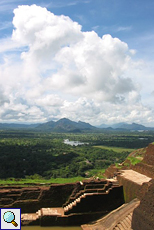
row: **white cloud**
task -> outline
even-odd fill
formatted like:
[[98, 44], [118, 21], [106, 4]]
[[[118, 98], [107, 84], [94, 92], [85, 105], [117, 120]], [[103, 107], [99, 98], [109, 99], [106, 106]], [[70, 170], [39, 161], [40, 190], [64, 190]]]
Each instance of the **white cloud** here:
[[60, 50], [56, 55], [55, 59], [58, 63], [62, 65], [61, 69], [51, 77], [47, 78], [48, 85], [59, 88], [72, 93], [77, 94], [81, 94], [85, 96], [95, 97], [97, 98], [101, 96], [101, 100], [116, 101], [117, 97], [117, 94], [124, 94], [134, 90], [135, 87], [132, 82], [130, 78], [126, 78], [122, 76], [124, 72], [129, 66], [130, 58], [128, 54], [128, 46], [117, 38], [113, 38], [109, 35], [106, 35], [101, 38], [93, 31], [91, 32], [83, 32], [83, 39], [69, 47], [65, 47]]
[[57, 16], [50, 12], [45, 8], [34, 5], [30, 6], [20, 6], [16, 9], [14, 11], [15, 16], [13, 20], [13, 24], [15, 28], [13, 32], [13, 39], [21, 44], [25, 44], [29, 45], [32, 50], [39, 50], [43, 48], [54, 48], [54, 44], [58, 50], [61, 46], [70, 45], [70, 43], [76, 42], [81, 35], [81, 26], [75, 22], [74, 22], [68, 17], [63, 15]]
[[0, 81], [1, 89], [0, 94], [1, 98], [0, 103], [1, 108], [0, 117], [1, 121], [15, 121], [13, 120], [35, 122], [48, 120], [54, 117], [55, 118], [67, 117], [74, 120], [82, 120], [97, 124], [105, 122], [132, 121], [138, 120], [143, 121], [146, 119], [151, 122], [153, 121], [150, 108], [141, 104], [141, 96], [139, 92], [141, 88], [139, 84], [140, 66], [144, 64], [139, 61], [134, 62], [132, 58], [135, 54], [134, 50], [129, 49], [128, 45], [117, 38], [114, 38], [108, 34], [104, 35], [101, 39], [95, 31], [82, 32], [82, 27], [77, 22], [73, 22], [69, 17], [61, 15], [57, 16], [43, 8], [35, 5], [30, 6], [20, 6], [14, 10], [14, 16], [13, 21], [14, 29], [12, 35], [12, 39], [3, 40], [0, 46], [1, 55], [0, 74]]
[[122, 31], [128, 31], [132, 30], [132, 26], [128, 26], [124, 27], [120, 26], [122, 27], [118, 27], [116, 30], [117, 32]]

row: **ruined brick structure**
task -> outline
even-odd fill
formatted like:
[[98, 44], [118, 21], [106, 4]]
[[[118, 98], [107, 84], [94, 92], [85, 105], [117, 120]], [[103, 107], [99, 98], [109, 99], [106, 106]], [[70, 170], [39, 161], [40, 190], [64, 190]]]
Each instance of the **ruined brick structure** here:
[[139, 206], [134, 210], [133, 215], [132, 222], [132, 226], [133, 230], [153, 230], [154, 228], [154, 181], [153, 179], [150, 183], [149, 181], [149, 188], [147, 192], [141, 201]]
[[154, 178], [154, 144], [149, 144], [147, 148], [146, 147], [146, 151], [143, 161], [139, 163], [132, 167], [132, 169], [143, 174], [148, 176], [152, 178]]
[[[146, 192], [144, 196], [143, 195], [140, 204], [134, 211], [132, 221], [132, 228], [135, 230], [153, 230], [154, 228], [154, 179], [145, 185]], [[141, 163], [136, 165], [135, 169], [141, 172], [146, 175], [151, 176], [151, 178], [154, 178], [154, 144], [149, 144], [148, 148], [147, 148], [145, 156], [142, 162]]]

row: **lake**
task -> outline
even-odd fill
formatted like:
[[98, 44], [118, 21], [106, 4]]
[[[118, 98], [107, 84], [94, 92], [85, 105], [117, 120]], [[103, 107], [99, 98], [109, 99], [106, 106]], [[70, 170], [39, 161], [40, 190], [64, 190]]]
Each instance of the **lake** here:
[[88, 144], [90, 143], [86, 143], [77, 141], [69, 141], [69, 139], [64, 139], [64, 142], [63, 143], [73, 146], [84, 145], [84, 144]]
[[73, 226], [71, 227], [65, 226], [67, 227], [59, 227], [61, 226], [57, 227], [59, 226], [51, 227], [47, 227], [33, 226], [22, 226], [21, 229], [24, 230], [82, 230], [82, 228], [78, 226], [74, 227]]

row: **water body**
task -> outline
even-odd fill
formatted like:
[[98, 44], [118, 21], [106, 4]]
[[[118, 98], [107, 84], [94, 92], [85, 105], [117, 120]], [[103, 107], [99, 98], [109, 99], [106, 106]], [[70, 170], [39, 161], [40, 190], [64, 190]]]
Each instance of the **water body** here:
[[82, 228], [78, 226], [79, 227], [67, 227], [69, 226], [63, 227], [57, 227], [59, 226], [53, 227], [47, 227], [33, 226], [25, 226], [23, 227], [22, 225], [21, 229], [24, 230], [82, 230]]
[[148, 140], [148, 138], [144, 138], [141, 137], [137, 139], [141, 140]]
[[88, 144], [90, 143], [85, 143], [77, 141], [69, 141], [69, 139], [64, 139], [64, 142], [63, 143], [73, 146], [84, 145], [84, 144]]

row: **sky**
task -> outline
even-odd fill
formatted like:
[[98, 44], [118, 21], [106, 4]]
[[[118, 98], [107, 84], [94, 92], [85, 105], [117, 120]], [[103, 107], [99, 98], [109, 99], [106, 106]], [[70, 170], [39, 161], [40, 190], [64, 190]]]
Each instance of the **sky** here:
[[35, 1], [31, 0], [0, 0], [0, 123], [43, 123], [51, 120], [55, 121], [64, 117], [68, 118], [74, 121], [83, 121], [88, 122], [93, 125], [108, 124], [123, 122], [131, 123], [133, 122], [154, 127], [154, 14], [154, 0], [83, 0], [39, 0]]

